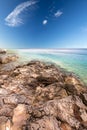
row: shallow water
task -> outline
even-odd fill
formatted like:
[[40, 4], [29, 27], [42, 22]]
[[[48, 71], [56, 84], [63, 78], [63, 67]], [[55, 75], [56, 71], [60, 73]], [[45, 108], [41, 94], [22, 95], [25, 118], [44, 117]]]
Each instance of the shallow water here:
[[18, 50], [18, 54], [20, 55], [22, 61], [40, 60], [43, 61], [47, 62], [54, 63], [62, 68], [64, 68], [66, 70], [74, 73], [78, 76], [83, 80], [83, 82], [87, 84], [87, 49], [73, 49], [67, 50], [69, 49], [65, 50], [56, 50], [58, 49], [50, 51], [42, 52], [44, 51], [40, 52], [42, 51], [39, 52], [38, 50], [34, 52], [27, 50], [29, 51], [24, 50], [26, 51], [22, 50], [24, 51], [20, 50]]

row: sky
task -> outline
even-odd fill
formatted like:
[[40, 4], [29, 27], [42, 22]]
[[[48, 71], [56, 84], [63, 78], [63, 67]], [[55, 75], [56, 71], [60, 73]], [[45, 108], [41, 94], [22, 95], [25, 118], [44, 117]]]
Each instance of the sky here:
[[22, 48], [35, 48], [45, 48], [43, 49], [50, 48], [87, 48], [87, 0], [0, 0], [0, 48], [13, 48], [11, 49], [17, 48], [21, 49]]

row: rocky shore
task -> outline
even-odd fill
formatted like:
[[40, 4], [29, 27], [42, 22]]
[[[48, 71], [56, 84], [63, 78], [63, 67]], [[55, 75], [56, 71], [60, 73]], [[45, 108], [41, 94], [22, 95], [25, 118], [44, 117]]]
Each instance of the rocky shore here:
[[[72, 74], [63, 72], [60, 68], [58, 68], [54, 65], [38, 61], [32, 61], [24, 65], [18, 65], [20, 64], [15, 65], [12, 63], [17, 60], [18, 56], [5, 54], [7, 53], [6, 52], [2, 54], [0, 51], [0, 130], [87, 130], [87, 87], [78, 79]], [[11, 64], [11, 68], [10, 70], [10, 66]], [[6, 66], [8, 66], [8, 70]]]

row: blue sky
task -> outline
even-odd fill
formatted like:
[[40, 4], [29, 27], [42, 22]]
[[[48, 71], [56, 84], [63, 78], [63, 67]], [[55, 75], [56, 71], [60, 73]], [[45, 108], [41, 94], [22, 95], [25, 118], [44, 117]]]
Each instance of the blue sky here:
[[0, 0], [0, 48], [87, 48], [87, 0], [28, 0], [30, 1], [24, 0]]

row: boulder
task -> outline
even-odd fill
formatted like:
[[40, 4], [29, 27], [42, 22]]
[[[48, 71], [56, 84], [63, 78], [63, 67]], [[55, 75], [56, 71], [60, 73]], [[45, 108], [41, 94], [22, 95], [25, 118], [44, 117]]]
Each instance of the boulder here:
[[0, 54], [6, 54], [6, 49], [0, 49]]
[[13, 123], [12, 130], [22, 130], [21, 127], [26, 124], [26, 122], [29, 117], [29, 115], [27, 113], [27, 109], [25, 105], [23, 104], [18, 104], [18, 106], [14, 109], [14, 113], [12, 121]]
[[5, 64], [10, 62], [15, 61], [19, 58], [18, 57], [17, 55], [9, 55], [8, 54], [0, 56], [0, 62], [1, 64]]

